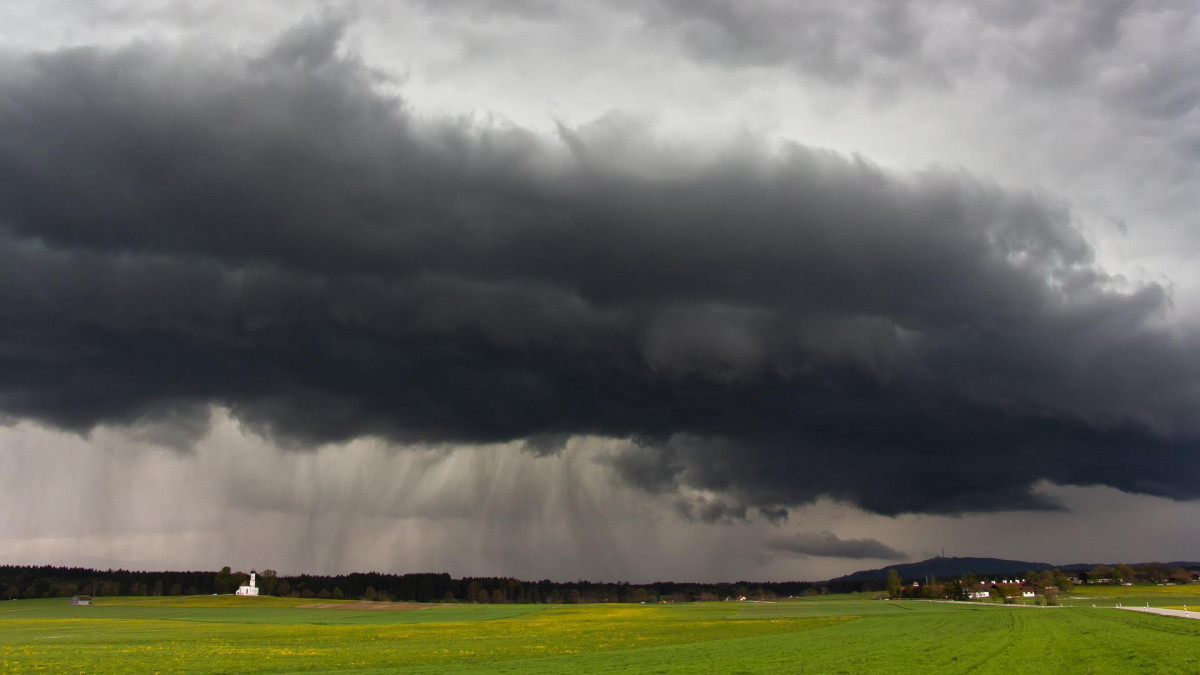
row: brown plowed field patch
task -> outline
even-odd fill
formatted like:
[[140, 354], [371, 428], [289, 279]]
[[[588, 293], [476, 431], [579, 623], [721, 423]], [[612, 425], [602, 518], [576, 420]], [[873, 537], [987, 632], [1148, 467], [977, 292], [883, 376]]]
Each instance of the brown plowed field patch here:
[[321, 603], [299, 606], [303, 609], [361, 610], [402, 611], [428, 609], [446, 605], [423, 603], [401, 602], [354, 601], [352, 602], [328, 603]]

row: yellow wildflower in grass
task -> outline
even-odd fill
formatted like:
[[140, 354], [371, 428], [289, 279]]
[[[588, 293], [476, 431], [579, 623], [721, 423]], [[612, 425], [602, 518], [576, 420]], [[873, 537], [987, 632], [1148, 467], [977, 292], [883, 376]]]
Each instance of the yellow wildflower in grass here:
[[[677, 669], [766, 672], [794, 670], [802, 659], [806, 671], [858, 671], [918, 668], [932, 674], [950, 646], [1000, 632], [1012, 636], [1014, 652], [1045, 653], [1039, 641], [1069, 635], [1080, 651], [1079, 664], [1104, 673], [1105, 646], [1087, 641], [1099, 613], [1089, 608], [1044, 612], [920, 603], [883, 603], [852, 597], [740, 607], [735, 603], [698, 603], [690, 605], [456, 606], [420, 611], [377, 611], [304, 609], [299, 601], [257, 603], [200, 597], [147, 602], [116, 598], [88, 609], [87, 619], [60, 602], [22, 601], [28, 612], [0, 616], [0, 671], [105, 672], [287, 672], [305, 669], [435, 670], [541, 672], [567, 669], [579, 672], [633, 672]], [[1107, 612], [1104, 621], [1121, 623], [1125, 651], [1139, 654], [1151, 670], [1189, 672], [1188, 654], [1200, 654], [1200, 622], [1177, 621], [1169, 642], [1160, 642], [1154, 618], [1127, 612]], [[956, 654], [960, 672], [973, 657]], [[1007, 666], [1020, 672], [1020, 662]]]

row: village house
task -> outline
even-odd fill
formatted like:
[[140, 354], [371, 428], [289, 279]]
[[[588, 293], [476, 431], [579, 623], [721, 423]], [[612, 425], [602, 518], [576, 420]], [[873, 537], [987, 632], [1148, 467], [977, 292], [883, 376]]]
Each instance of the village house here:
[[1004, 597], [1035, 598], [1039, 588], [1034, 584], [1024, 579], [1003, 579], [983, 583], [976, 589], [968, 590], [968, 599], [985, 599], [991, 596], [993, 591]]
[[966, 590], [968, 599], [985, 599], [989, 598], [991, 594], [988, 586], [981, 583], [976, 586], [975, 588]]

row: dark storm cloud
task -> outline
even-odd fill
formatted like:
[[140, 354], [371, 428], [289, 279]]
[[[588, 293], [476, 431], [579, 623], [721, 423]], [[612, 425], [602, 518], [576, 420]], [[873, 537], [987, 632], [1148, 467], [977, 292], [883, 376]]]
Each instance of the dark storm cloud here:
[[1068, 207], [1043, 194], [1008, 191], [960, 172], [939, 170], [896, 176], [864, 161], [793, 144], [774, 152], [748, 144], [702, 162], [655, 148], [639, 125], [614, 114], [546, 141], [524, 130], [461, 119], [422, 119], [379, 90], [380, 74], [339, 50], [340, 23], [327, 19], [299, 24], [262, 55], [146, 45], [3, 57], [0, 74], [0, 406], [6, 414], [82, 431], [101, 423], [153, 425], [176, 419], [186, 432], [212, 403], [281, 442], [302, 445], [374, 435], [405, 442], [484, 442], [523, 439], [534, 454], [552, 453], [575, 434], [629, 439], [629, 450], [609, 458], [619, 475], [649, 492], [681, 492], [680, 511], [707, 521], [766, 514], [828, 494], [882, 513], [1054, 508], [1029, 490], [1036, 481], [1104, 485], [1182, 499], [1197, 497], [1195, 339], [1169, 325], [1169, 295], [1157, 284], [1131, 284], [1098, 269]]
[[805, 556], [865, 559], [902, 560], [909, 556], [873, 538], [853, 539], [841, 539], [831, 532], [825, 531], [819, 534], [803, 533], [791, 537], [775, 539], [769, 542], [768, 547], [773, 550]]

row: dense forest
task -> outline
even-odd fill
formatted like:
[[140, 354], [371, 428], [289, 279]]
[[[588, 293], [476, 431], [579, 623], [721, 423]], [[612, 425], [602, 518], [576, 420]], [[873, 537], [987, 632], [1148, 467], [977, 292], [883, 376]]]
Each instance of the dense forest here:
[[[733, 598], [765, 599], [861, 589], [861, 583], [851, 588], [830, 588], [809, 582], [765, 582], [707, 583], [659, 582], [651, 584], [536, 581], [524, 581], [511, 578], [485, 577], [454, 578], [445, 573], [416, 573], [404, 574], [358, 573], [332, 576], [310, 575], [282, 576], [269, 569], [258, 572], [257, 583], [262, 594], [292, 597], [427, 602], [540, 603], [617, 602], [679, 602]], [[147, 596], [233, 593], [249, 576], [226, 567], [219, 571], [155, 572], [43, 566], [0, 566], [0, 599], [62, 597], [83, 594], [98, 596]]]

